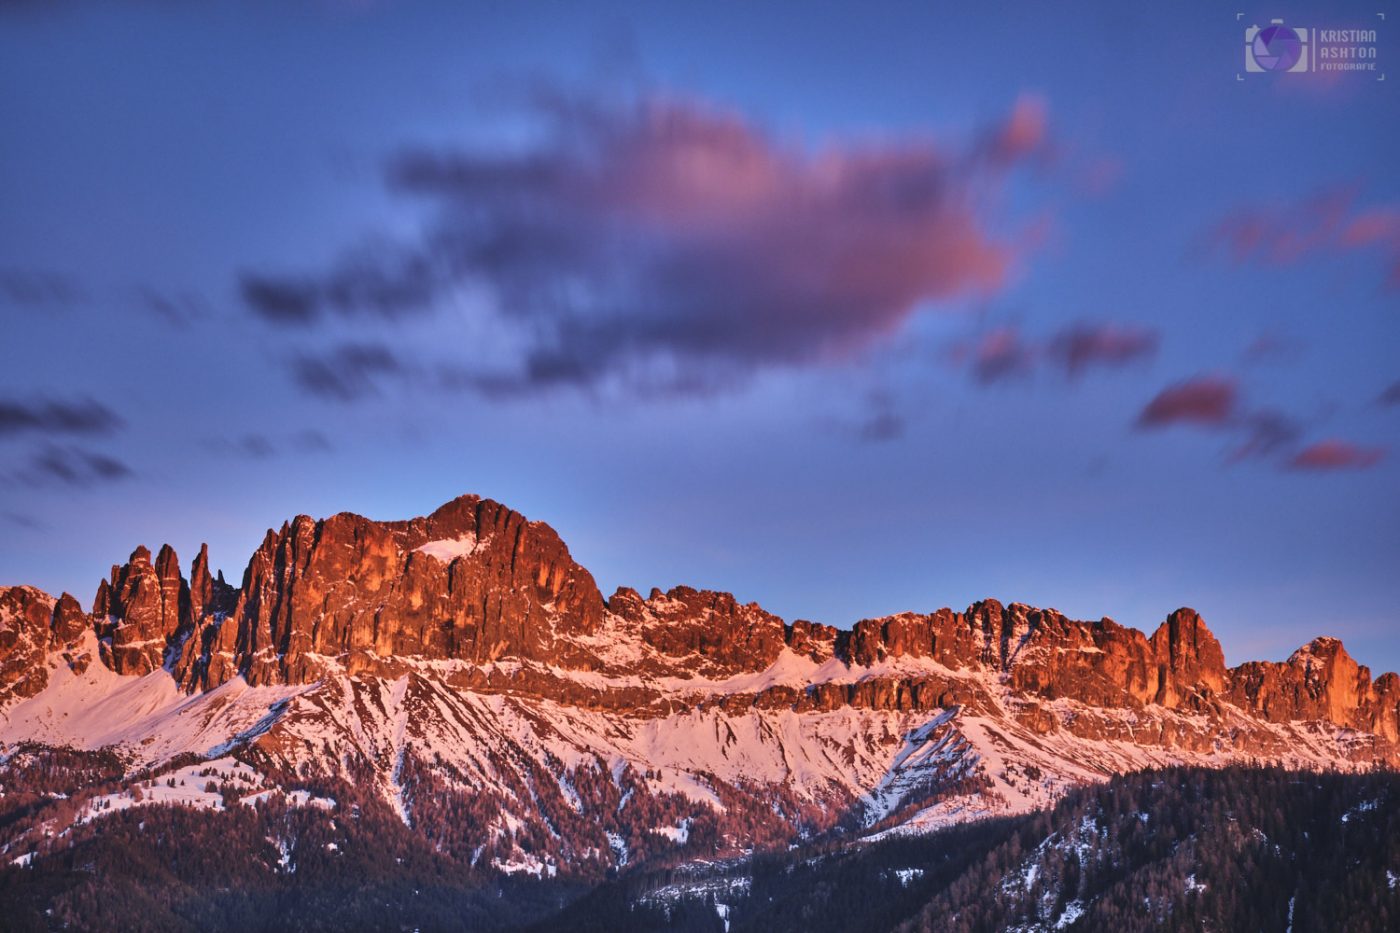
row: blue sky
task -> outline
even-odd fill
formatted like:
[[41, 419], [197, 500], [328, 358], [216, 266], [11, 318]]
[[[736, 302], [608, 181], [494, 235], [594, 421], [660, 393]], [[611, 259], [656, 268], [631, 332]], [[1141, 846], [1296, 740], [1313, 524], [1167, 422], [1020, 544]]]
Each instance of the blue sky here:
[[[90, 597], [98, 578], [137, 543], [171, 542], [187, 562], [202, 540], [233, 579], [266, 529], [297, 513], [416, 516], [465, 491], [491, 496], [556, 527], [603, 587], [688, 584], [727, 590], [781, 614], [845, 625], [865, 616], [1001, 597], [1150, 629], [1180, 604], [1201, 610], [1231, 661], [1282, 657], [1316, 634], [1335, 634], [1375, 669], [1400, 668], [1400, 449], [1400, 107], [1400, 49], [1383, 27], [1379, 59], [1397, 63], [1394, 79], [1263, 74], [1241, 81], [1244, 25], [1216, 5], [1082, 5], [1072, 12], [1039, 4], [319, 4], [18, 4], [0, 15], [0, 309], [6, 352], [0, 382], [0, 580]], [[1367, 4], [1286, 4], [1244, 9], [1245, 21], [1352, 27], [1376, 19]]]

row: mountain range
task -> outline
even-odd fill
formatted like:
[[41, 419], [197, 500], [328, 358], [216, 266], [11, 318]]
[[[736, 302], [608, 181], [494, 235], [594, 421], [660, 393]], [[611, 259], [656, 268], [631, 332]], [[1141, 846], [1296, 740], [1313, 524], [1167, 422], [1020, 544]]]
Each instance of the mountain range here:
[[[173, 548], [138, 548], [99, 582], [90, 607], [25, 586], [0, 587], [0, 865], [28, 871], [65, 856], [105, 823], [175, 809], [234, 820], [270, 812], [347, 832], [346, 820], [388, 813], [397, 834], [479, 885], [554, 883], [557, 905], [613, 877], [734, 861], [811, 845], [864, 846], [1048, 810], [1067, 796], [1143, 769], [1251, 766], [1300, 771], [1366, 772], [1400, 765], [1400, 677], [1373, 676], [1332, 637], [1318, 637], [1281, 662], [1252, 661], [1227, 668], [1220, 644], [1195, 610], [1173, 610], [1150, 635], [1107, 619], [1080, 622], [1051, 609], [985, 599], [966, 608], [863, 619], [846, 628], [781, 618], [729, 594], [680, 586], [647, 594], [624, 588], [605, 598], [553, 529], [491, 500], [465, 495], [418, 519], [384, 522], [346, 513], [319, 520], [302, 515], [267, 533], [235, 587], [214, 573], [205, 547], [184, 570]], [[311, 862], [297, 839], [263, 831], [267, 872], [291, 878]], [[316, 836], [320, 860], [343, 844]]]

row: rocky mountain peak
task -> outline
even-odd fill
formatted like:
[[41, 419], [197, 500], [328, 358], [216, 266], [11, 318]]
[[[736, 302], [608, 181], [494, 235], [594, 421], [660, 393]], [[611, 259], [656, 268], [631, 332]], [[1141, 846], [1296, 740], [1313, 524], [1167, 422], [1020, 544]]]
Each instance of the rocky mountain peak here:
[[200, 550], [192, 562], [189, 582], [191, 610], [191, 615], [194, 620], [202, 619], [206, 614], [227, 614], [233, 607], [237, 598], [237, 591], [224, 582], [221, 570], [216, 578], [211, 575], [209, 567], [208, 544], [201, 544]]
[[50, 652], [63, 651], [67, 662], [77, 668], [85, 668], [90, 659], [65, 651], [75, 645], [88, 629], [88, 619], [75, 598], [65, 592], [57, 600], [33, 586], [0, 587], [0, 703], [10, 699], [34, 696], [48, 684], [47, 656]]
[[608, 602], [608, 610], [639, 630], [642, 642], [670, 658], [693, 658], [694, 672], [720, 676], [745, 671], [760, 671], [775, 661], [787, 642], [787, 630], [782, 619], [764, 610], [756, 603], [741, 604], [731, 593], [677, 586], [664, 593], [654, 587], [644, 601], [635, 589], [619, 589]]
[[1218, 641], [1196, 610], [1183, 607], [1172, 613], [1158, 628], [1149, 640], [1158, 669], [1158, 674], [1155, 702], [1165, 706], [1177, 706], [1194, 692], [1203, 688], [1216, 695], [1223, 693], [1225, 688], [1226, 670], [1223, 652]]
[[[88, 626], [96, 632], [102, 659], [117, 674], [143, 674], [165, 667], [190, 691], [206, 690], [241, 675], [253, 685], [303, 685], [341, 675], [397, 678], [412, 671], [450, 670], [472, 687], [572, 699], [615, 709], [664, 708], [675, 701], [653, 686], [599, 687], [597, 677], [642, 676], [715, 683], [738, 677], [753, 685], [755, 704], [831, 710], [847, 705], [899, 710], [986, 705], [988, 684], [1003, 683], [1027, 704], [1021, 714], [1036, 728], [1050, 728], [1045, 704], [1065, 700], [1102, 710], [1157, 708], [1218, 715], [1227, 702], [1271, 722], [1315, 719], [1393, 739], [1400, 730], [1400, 677], [1372, 679], [1333, 638], [1317, 638], [1284, 663], [1252, 662], [1227, 670], [1220, 644], [1197, 611], [1183, 607], [1170, 614], [1149, 637], [1106, 618], [1079, 622], [1053, 609], [985, 598], [960, 611], [907, 612], [861, 620], [848, 630], [801, 620], [791, 623], [729, 593], [681, 586], [647, 593], [621, 587], [605, 603], [588, 571], [576, 563], [555, 531], [489, 499], [462, 495], [421, 518], [381, 522], [345, 511], [320, 520], [302, 514], [267, 532], [235, 589], [211, 574], [208, 546], [201, 546], [185, 580], [173, 547], [137, 548], [100, 583], [89, 620], [69, 595], [56, 600], [11, 594], [3, 661], [13, 671], [35, 663], [57, 645], [72, 645]], [[799, 688], [794, 673], [823, 664], [827, 679]]]
[[1308, 670], [1315, 670], [1334, 667], [1338, 665], [1355, 665], [1340, 639], [1329, 636], [1320, 636], [1302, 646], [1290, 655], [1287, 663]]
[[143, 674], [159, 668], [164, 662], [166, 652], [192, 625], [189, 587], [180, 571], [178, 558], [173, 548], [166, 543], [160, 550], [154, 564], [148, 547], [138, 546], [124, 565], [113, 567], [109, 579], [101, 582], [94, 600], [95, 626], [105, 661], [118, 674]]
[[[0, 588], [0, 742], [105, 747], [114, 743], [139, 768], [234, 751], [270, 785], [288, 775], [335, 775], [362, 786], [416, 828], [448, 788], [461, 788], [472, 802], [451, 812], [487, 815], [449, 821], [475, 833], [469, 851], [498, 842], [497, 863], [516, 865], [527, 857], [592, 863], [625, 845], [668, 849], [675, 838], [763, 838], [780, 843], [839, 822], [876, 833], [1045, 806], [1074, 784], [1158, 763], [1270, 760], [1300, 768], [1400, 764], [1400, 676], [1371, 677], [1334, 638], [1317, 638], [1283, 662], [1251, 662], [1227, 670], [1220, 644], [1196, 610], [1178, 608], [1150, 636], [1109, 619], [1079, 620], [1019, 601], [980, 600], [967, 606], [862, 619], [849, 629], [781, 617], [727, 592], [693, 588], [619, 589], [606, 601], [554, 530], [490, 500], [465, 495], [418, 519], [383, 522], [345, 511], [320, 520], [302, 514], [265, 533], [235, 590], [211, 572], [208, 548], [201, 545], [184, 578], [174, 548], [138, 548], [99, 585], [91, 617], [67, 594], [56, 600], [28, 587]], [[253, 689], [216, 687], [242, 676]]]
[[596, 631], [605, 607], [590, 573], [575, 563], [554, 530], [490, 500], [464, 495], [426, 516], [405, 521], [379, 522], [347, 511], [319, 520], [301, 514], [267, 536], [250, 561], [228, 619], [205, 618], [177, 668], [188, 686], [211, 686], [243, 673], [251, 683], [308, 683], [322, 677], [327, 657], [353, 670], [374, 669], [396, 659], [461, 660], [478, 663], [504, 658], [551, 659], [560, 639]]

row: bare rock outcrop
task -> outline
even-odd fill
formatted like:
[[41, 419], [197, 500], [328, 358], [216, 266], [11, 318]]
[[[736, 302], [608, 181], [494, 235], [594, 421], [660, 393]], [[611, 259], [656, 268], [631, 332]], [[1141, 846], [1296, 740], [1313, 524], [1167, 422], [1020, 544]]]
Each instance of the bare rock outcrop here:
[[562, 642], [598, 628], [604, 603], [590, 574], [574, 562], [556, 532], [493, 501], [467, 495], [448, 503], [427, 517], [399, 522], [379, 522], [346, 512], [318, 521], [303, 515], [268, 533], [248, 564], [235, 603], [226, 618], [206, 620], [179, 664], [180, 678], [190, 686], [213, 686], [241, 673], [252, 683], [309, 683], [323, 676], [327, 659], [336, 659], [352, 672], [372, 666], [383, 657], [466, 661], [477, 665], [504, 658], [554, 660]]
[[[1318, 638], [1281, 663], [1249, 662], [1229, 670], [1218, 641], [1197, 611], [1178, 608], [1149, 636], [1108, 619], [1080, 622], [1051, 609], [987, 599], [967, 607], [860, 620], [849, 631], [799, 619], [792, 623], [730, 594], [681, 586], [647, 595], [622, 587], [605, 604], [590, 573], [575, 562], [554, 530], [490, 500], [464, 495], [422, 518], [383, 522], [344, 512], [319, 521], [301, 515], [263, 537], [236, 589], [212, 574], [207, 547], [201, 547], [185, 580], [173, 548], [137, 549], [100, 584], [89, 618], [67, 594], [56, 600], [24, 586], [0, 590], [0, 698], [33, 695], [46, 683], [45, 656], [95, 631], [103, 662], [120, 674], [145, 674], [165, 666], [189, 691], [208, 689], [242, 675], [252, 684], [309, 684], [336, 672], [393, 677], [432, 670], [459, 689], [533, 696], [582, 707], [658, 715], [691, 705], [770, 709], [923, 711], [955, 707], [1009, 716], [1041, 736], [1064, 728], [1088, 738], [1205, 746], [1211, 722], [1224, 729], [1229, 705], [1265, 723], [1316, 722], [1368, 733], [1394, 750], [1400, 743], [1400, 676], [1371, 677], [1334, 638]], [[1190, 728], [1137, 712], [1154, 710], [1186, 712]]]
[[[76, 645], [88, 628], [88, 620], [75, 598], [64, 592], [57, 600], [32, 586], [0, 587], [0, 701], [34, 696], [48, 684], [48, 656], [50, 652], [63, 651]], [[86, 666], [87, 660], [68, 653], [67, 660], [76, 666]]]

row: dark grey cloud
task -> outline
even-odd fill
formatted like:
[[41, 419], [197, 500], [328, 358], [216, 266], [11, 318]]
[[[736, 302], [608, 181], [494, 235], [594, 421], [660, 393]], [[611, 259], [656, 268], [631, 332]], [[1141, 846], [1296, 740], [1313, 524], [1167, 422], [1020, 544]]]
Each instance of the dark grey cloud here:
[[64, 274], [50, 271], [9, 268], [0, 270], [0, 302], [37, 311], [65, 310], [85, 300], [85, 291], [73, 277]]
[[1377, 403], [1383, 406], [1400, 406], [1400, 381], [1396, 381], [1381, 392], [1377, 399]]
[[78, 488], [95, 486], [126, 479], [134, 475], [130, 467], [121, 460], [103, 453], [79, 447], [51, 445], [36, 453], [18, 475], [21, 481], [31, 486], [48, 486], [55, 485]]
[[319, 316], [318, 290], [314, 282], [262, 276], [245, 273], [240, 280], [240, 290], [243, 300], [254, 313], [268, 321], [286, 324], [309, 324]]
[[39, 531], [46, 530], [46, 526], [31, 514], [17, 511], [3, 511], [0, 516], [6, 523], [15, 527], [32, 531]]
[[291, 368], [294, 381], [304, 391], [314, 396], [341, 402], [352, 402], [379, 394], [383, 380], [403, 377], [408, 372], [399, 357], [383, 343], [344, 343], [324, 353], [305, 353], [292, 360]]
[[25, 401], [14, 398], [0, 398], [0, 438], [24, 434], [57, 435], [98, 435], [110, 433], [122, 425], [122, 421], [109, 407], [89, 398], [70, 401], [42, 400]]
[[834, 411], [820, 418], [820, 425], [836, 434], [866, 444], [880, 444], [899, 440], [907, 434], [910, 420], [898, 399], [890, 391], [883, 389], [873, 389], [862, 394], [849, 398], [846, 404], [839, 407], [843, 410]]
[[211, 317], [211, 309], [203, 297], [192, 292], [170, 292], [144, 285], [136, 291], [137, 304], [141, 309], [167, 323], [183, 327]]
[[[541, 95], [536, 112], [544, 133], [539, 145], [525, 152], [405, 149], [387, 162], [389, 189], [428, 208], [432, 220], [419, 241], [356, 250], [319, 275], [245, 273], [239, 288], [250, 311], [270, 323], [304, 326], [329, 317], [354, 315], [392, 319], [431, 310], [451, 290], [467, 284], [490, 296], [494, 322], [524, 348], [512, 358], [455, 364], [454, 382], [485, 394], [504, 395], [561, 387], [588, 389], [614, 381], [632, 390], [723, 385], [763, 367], [816, 364], [853, 355], [894, 334], [922, 307], [1001, 289], [1021, 250], [991, 233], [1006, 172], [1033, 157], [1047, 137], [1043, 107], [1023, 101], [965, 152], [926, 140], [838, 144], [814, 151], [778, 138], [741, 116], [694, 100], [654, 97], [618, 104]], [[342, 380], [310, 358], [300, 367], [299, 383], [327, 397], [362, 398], [371, 380]]]
[[889, 407], [880, 407], [871, 411], [857, 427], [857, 435], [861, 440], [874, 443], [892, 441], [903, 437], [907, 430], [907, 421], [899, 412]]
[[333, 446], [327, 436], [322, 432], [316, 429], [305, 429], [292, 435], [289, 441], [291, 447], [298, 452], [309, 453], [323, 453], [333, 450]]
[[1226, 456], [1230, 462], [1277, 456], [1295, 446], [1301, 439], [1304, 433], [1304, 427], [1296, 418], [1274, 409], [1266, 409], [1245, 414], [1239, 418], [1236, 427], [1242, 439]]
[[247, 434], [236, 439], [233, 443], [234, 449], [245, 456], [254, 459], [265, 459], [273, 456], [275, 451], [271, 441], [265, 436], [261, 434]]
[[270, 459], [289, 452], [298, 453], [323, 453], [331, 450], [332, 446], [326, 436], [318, 430], [308, 429], [274, 437], [258, 432], [208, 438], [202, 444], [213, 453], [224, 456], [233, 456], [256, 460]]
[[274, 324], [298, 326], [312, 325], [328, 313], [393, 319], [429, 312], [440, 290], [450, 282], [438, 272], [431, 250], [416, 250], [378, 240], [346, 253], [332, 270], [320, 277], [285, 276], [245, 273], [239, 283], [244, 302], [259, 317]]

